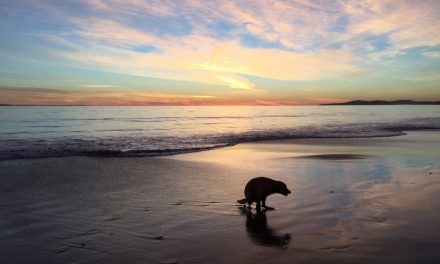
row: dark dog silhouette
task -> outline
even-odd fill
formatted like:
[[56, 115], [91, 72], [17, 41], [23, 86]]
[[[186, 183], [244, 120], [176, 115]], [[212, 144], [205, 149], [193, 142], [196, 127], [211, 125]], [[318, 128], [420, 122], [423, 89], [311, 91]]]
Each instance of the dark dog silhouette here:
[[267, 196], [272, 195], [270, 194], [278, 193], [286, 196], [292, 192], [287, 188], [286, 184], [280, 181], [276, 181], [272, 179], [264, 177], [258, 177], [250, 180], [247, 184], [245, 188], [244, 193], [246, 198], [236, 201], [242, 204], [248, 203], [249, 208], [253, 202], [255, 202], [257, 211], [260, 211], [262, 205], [266, 210], [270, 210], [274, 208], [266, 206], [266, 200]]

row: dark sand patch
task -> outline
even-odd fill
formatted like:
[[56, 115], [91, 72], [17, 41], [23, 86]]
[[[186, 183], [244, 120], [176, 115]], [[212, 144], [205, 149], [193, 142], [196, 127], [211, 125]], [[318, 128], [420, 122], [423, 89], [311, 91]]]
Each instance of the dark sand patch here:
[[299, 159], [309, 159], [328, 160], [353, 160], [364, 159], [369, 158], [374, 156], [365, 155], [349, 154], [319, 154], [317, 155], [309, 155], [292, 157], [292, 158]]

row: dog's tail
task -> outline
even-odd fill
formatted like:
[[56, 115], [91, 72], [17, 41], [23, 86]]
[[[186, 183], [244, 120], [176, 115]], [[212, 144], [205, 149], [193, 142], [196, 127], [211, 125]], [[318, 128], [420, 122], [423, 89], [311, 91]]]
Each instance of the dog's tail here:
[[247, 201], [247, 200], [245, 197], [244, 199], [238, 200], [236, 201], [241, 204], [245, 204]]

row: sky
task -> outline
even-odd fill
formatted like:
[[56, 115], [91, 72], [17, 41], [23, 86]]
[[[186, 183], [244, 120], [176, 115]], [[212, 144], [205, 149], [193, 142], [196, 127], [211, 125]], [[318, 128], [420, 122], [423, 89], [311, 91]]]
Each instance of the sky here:
[[440, 0], [301, 0], [289, 1], [253, 0], [249, 1], [197, 0], [52, 0], [0, 0], [0, 104], [83, 105], [295, 105], [337, 102], [359, 99], [369, 100], [384, 99], [440, 100]]

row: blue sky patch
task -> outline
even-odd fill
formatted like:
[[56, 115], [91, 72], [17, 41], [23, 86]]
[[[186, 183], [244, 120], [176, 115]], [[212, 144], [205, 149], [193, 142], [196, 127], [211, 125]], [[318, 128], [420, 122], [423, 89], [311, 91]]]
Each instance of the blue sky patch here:
[[218, 21], [216, 22], [208, 25], [206, 28], [210, 30], [212, 35], [220, 39], [229, 39], [234, 37], [234, 33], [240, 28], [235, 24], [224, 21]]
[[143, 53], [157, 53], [161, 51], [160, 49], [152, 45], [142, 45], [140, 46], [134, 46], [132, 49], [135, 51]]
[[278, 42], [269, 41], [250, 34], [245, 34], [240, 37], [240, 43], [244, 46], [250, 48], [261, 48], [272, 49], [270, 48], [277, 49], [285, 49], [285, 47]]

